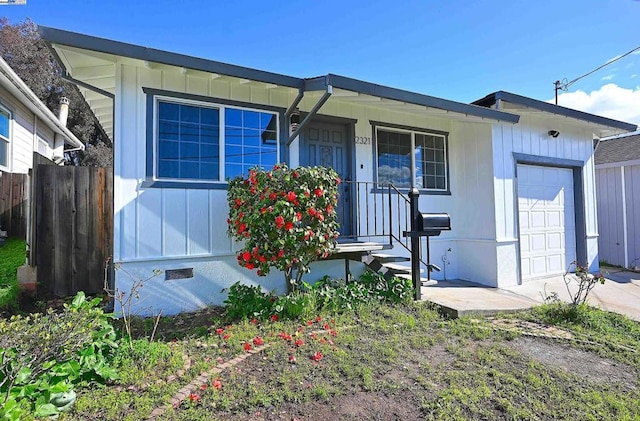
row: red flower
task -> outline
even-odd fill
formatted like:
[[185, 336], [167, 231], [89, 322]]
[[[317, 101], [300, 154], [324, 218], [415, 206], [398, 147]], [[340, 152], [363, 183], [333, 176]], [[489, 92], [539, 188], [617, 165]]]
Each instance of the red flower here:
[[325, 209], [328, 214], [332, 213], [334, 209], [332, 208], [334, 207], [330, 204], [328, 205], [327, 205], [326, 209]]
[[297, 196], [294, 191], [289, 191], [286, 196], [287, 201], [288, 201], [292, 203], [296, 201], [297, 197]]
[[320, 322], [322, 319], [322, 317], [318, 316], [317, 316], [315, 320], [316, 322]]
[[200, 386], [200, 390], [205, 391], [207, 389], [207, 385], [205, 384], [203, 384]]
[[244, 350], [248, 352], [252, 348], [250, 343], [246, 342], [245, 342], [243, 346]]
[[258, 322], [259, 321], [255, 318], [253, 318], [250, 322], [251, 324], [256, 325]]
[[269, 194], [269, 199], [273, 201], [277, 199], [277, 194], [273, 192]]
[[223, 336], [223, 340], [226, 340], [230, 339], [230, 335], [228, 334], [226, 334]]
[[251, 263], [247, 263], [245, 266], [246, 268], [251, 270], [255, 268], [255, 265]]
[[336, 183], [338, 186], [341, 182], [341, 179], [339, 178], [340, 177], [336, 178]]
[[317, 214], [317, 211], [313, 208], [309, 208], [307, 211], [308, 214], [313, 217]]
[[285, 225], [285, 230], [288, 231], [292, 230], [294, 226], [295, 225], [291, 222], [286, 222]]
[[246, 231], [247, 225], [245, 223], [241, 223], [238, 229], [239, 233], [242, 233]]
[[235, 199], [235, 204], [236, 208], [240, 207], [242, 205], [242, 201], [238, 198]]
[[270, 316], [270, 319], [274, 322], [278, 321], [279, 317], [277, 314], [274, 314]]
[[200, 396], [196, 393], [191, 393], [189, 396], [189, 400], [192, 402], [199, 402], [200, 400]]
[[224, 333], [224, 329], [222, 328], [217, 328], [216, 331], [217, 334], [220, 335]]
[[296, 347], [302, 347], [304, 345], [304, 341], [300, 339], [299, 339], [297, 340], [296, 340], [294, 344], [295, 344]]
[[314, 322], [310, 320], [305, 323], [309, 326], [311, 326]]
[[265, 263], [267, 260], [265, 256], [260, 255], [259, 257], [258, 255], [258, 259], [260, 263]]
[[250, 261], [251, 260], [251, 256], [250, 252], [246, 251], [242, 253], [242, 259], [246, 262]]
[[317, 187], [314, 191], [315, 196], [318, 197], [322, 196], [324, 192], [323, 191], [322, 189], [318, 188]]
[[291, 354], [289, 357], [289, 361], [290, 363], [294, 363], [296, 362], [296, 358], [295, 355]]
[[264, 207], [263, 206], [260, 210], [260, 213], [263, 214], [268, 210]]
[[212, 382], [212, 387], [216, 389], [216, 390], [220, 390], [222, 387], [222, 383], [220, 379], [218, 378]]
[[324, 330], [330, 330], [330, 325], [325, 323], [323, 326]]
[[302, 213], [298, 212], [296, 212], [296, 218], [298, 221], [302, 220]]
[[299, 173], [296, 171], [295, 171], [292, 173], [293, 177], [297, 179], [299, 177]]
[[282, 258], [284, 255], [284, 250], [282, 249], [281, 248], [278, 252], [278, 253], [277, 257], [280, 258]]
[[284, 218], [281, 216], [277, 216], [275, 219], [276, 226], [279, 230], [284, 224]]
[[253, 340], [253, 344], [256, 346], [260, 346], [264, 344], [264, 340], [259, 336], [256, 336]]
[[316, 333], [314, 332], [312, 332], [310, 336], [311, 336], [312, 339], [316, 339]]
[[314, 361], [317, 362], [319, 362], [323, 357], [322, 353], [318, 352], [317, 352], [313, 354], [312, 354], [310, 358]]
[[320, 212], [318, 212], [316, 216], [317, 217], [319, 221], [324, 221], [324, 215]]
[[337, 331], [335, 330], [331, 330], [330, 333], [330, 335], [335, 337], [336, 335], [337, 337]]
[[285, 332], [281, 332], [279, 335], [279, 337], [286, 341], [290, 341], [292, 339], [291, 335], [290, 335]]

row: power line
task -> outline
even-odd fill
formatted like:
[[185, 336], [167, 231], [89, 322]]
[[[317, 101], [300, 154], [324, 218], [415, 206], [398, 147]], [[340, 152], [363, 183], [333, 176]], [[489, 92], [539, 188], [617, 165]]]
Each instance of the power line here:
[[594, 73], [599, 70], [639, 50], [640, 50], [640, 45], [624, 54], [617, 57], [607, 62], [602, 65], [591, 71], [568, 82], [561, 82], [558, 80], [554, 82], [555, 88], [555, 104], [558, 105], [558, 90], [562, 90], [566, 91], [570, 86], [579, 80]]

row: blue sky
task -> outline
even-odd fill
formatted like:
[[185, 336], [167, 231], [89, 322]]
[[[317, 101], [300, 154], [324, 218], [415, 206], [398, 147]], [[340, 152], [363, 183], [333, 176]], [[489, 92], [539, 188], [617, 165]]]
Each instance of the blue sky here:
[[[0, 6], [0, 13], [14, 23], [29, 17], [38, 24], [300, 77], [311, 77], [329, 72], [463, 102], [470, 102], [496, 90], [505, 90], [543, 100], [553, 99], [553, 81], [565, 78], [571, 80], [640, 45], [640, 0], [610, 0], [518, 1], [510, 0], [386, 1], [334, 0], [314, 1], [163, 1], [27, 0], [27, 6]], [[640, 54], [632, 54], [577, 82], [560, 99], [560, 104], [640, 124]]]

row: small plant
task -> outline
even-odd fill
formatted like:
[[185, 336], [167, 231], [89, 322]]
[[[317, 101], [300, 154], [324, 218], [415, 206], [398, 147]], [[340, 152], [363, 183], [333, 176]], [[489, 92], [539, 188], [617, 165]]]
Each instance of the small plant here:
[[63, 311], [56, 313], [51, 310], [44, 314], [34, 314], [27, 316], [14, 316], [8, 320], [0, 319], [0, 404], [0, 418], [17, 419], [26, 411], [32, 411], [36, 417], [55, 415], [63, 408], [68, 408], [71, 401], [75, 396], [72, 390], [73, 385], [91, 382], [102, 382], [116, 377], [116, 373], [111, 367], [108, 359], [113, 349], [118, 347], [115, 341], [115, 332], [110, 322], [111, 315], [105, 315], [99, 307], [101, 301], [99, 297], [88, 301], [83, 292], [79, 292], [70, 304], [65, 304]]
[[[120, 314], [130, 349], [133, 349], [132, 327], [131, 327], [133, 314], [132, 310], [134, 301], [140, 299], [140, 292], [146, 282], [162, 274], [162, 270], [154, 269], [151, 275], [143, 280], [135, 277], [117, 263], [114, 268], [123, 272], [130, 278], [132, 282], [129, 293], [116, 288], [110, 289], [107, 281], [109, 261], [105, 264], [104, 285], [104, 290], [108, 297], [118, 303], [120, 307]], [[151, 340], [153, 340], [162, 312], [160, 311], [156, 318]]]
[[[570, 264], [568, 271], [563, 276], [564, 283], [571, 298], [572, 304], [576, 306], [586, 303], [589, 294], [597, 284], [604, 284], [606, 278], [600, 273], [594, 274], [588, 273], [588, 268], [580, 265], [575, 261]], [[570, 285], [574, 283], [577, 283], [578, 289], [573, 293]], [[575, 266], [575, 274], [570, 273], [571, 266]]]
[[[276, 297], [271, 294], [265, 294], [259, 286], [251, 286], [237, 282], [228, 288], [228, 295], [224, 302], [225, 306], [224, 317], [228, 320], [254, 319], [252, 318], [264, 319], [270, 315]], [[227, 291], [226, 287], [222, 292]]]

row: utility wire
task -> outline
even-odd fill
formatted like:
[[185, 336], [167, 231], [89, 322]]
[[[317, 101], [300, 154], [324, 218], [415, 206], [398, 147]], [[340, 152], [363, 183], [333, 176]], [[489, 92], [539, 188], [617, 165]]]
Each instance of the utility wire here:
[[557, 106], [557, 96], [558, 90], [562, 90], [566, 91], [570, 86], [579, 80], [594, 73], [599, 70], [627, 56], [639, 50], [640, 50], [640, 45], [624, 54], [609, 61], [591, 71], [568, 82], [564, 82], [556, 81], [555, 84], [556, 104]]

